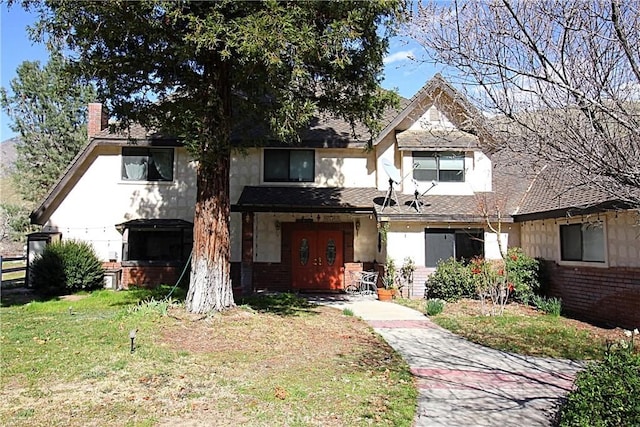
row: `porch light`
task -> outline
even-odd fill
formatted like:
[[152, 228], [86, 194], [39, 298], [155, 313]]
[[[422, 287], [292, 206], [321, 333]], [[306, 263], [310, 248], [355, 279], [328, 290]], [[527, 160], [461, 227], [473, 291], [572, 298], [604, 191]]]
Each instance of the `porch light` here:
[[276, 231], [280, 231], [281, 229], [281, 222], [279, 220], [275, 220], [275, 223], [274, 223]]
[[361, 224], [359, 219], [358, 218], [355, 222], [355, 225], [356, 235], [358, 235]]

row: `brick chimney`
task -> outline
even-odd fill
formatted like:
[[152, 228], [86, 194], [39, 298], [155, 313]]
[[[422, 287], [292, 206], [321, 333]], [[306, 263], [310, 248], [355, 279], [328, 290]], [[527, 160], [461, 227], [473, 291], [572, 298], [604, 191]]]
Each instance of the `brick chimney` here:
[[101, 103], [88, 103], [88, 120], [87, 129], [88, 137], [91, 138], [101, 131], [108, 127], [108, 121], [109, 117], [106, 111], [103, 107]]

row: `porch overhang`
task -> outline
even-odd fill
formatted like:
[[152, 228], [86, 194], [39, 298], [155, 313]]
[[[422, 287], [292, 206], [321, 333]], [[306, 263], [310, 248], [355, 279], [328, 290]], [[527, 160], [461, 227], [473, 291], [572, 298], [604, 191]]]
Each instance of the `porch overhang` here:
[[151, 229], [160, 228], [193, 228], [193, 223], [179, 219], [157, 219], [159, 218], [145, 219], [141, 218], [131, 220], [115, 225], [115, 227], [121, 234], [125, 228], [140, 228], [138, 229], [147, 228]]
[[[413, 195], [398, 194], [398, 200], [383, 208], [386, 193], [373, 188], [311, 187], [287, 186], [246, 186], [236, 204], [231, 205], [231, 212], [307, 213], [337, 213], [372, 214], [380, 221], [456, 223], [477, 223], [487, 221], [478, 210], [478, 199], [474, 196], [423, 195], [420, 199], [420, 208], [416, 208]], [[504, 223], [512, 223], [514, 218], [505, 214], [500, 220]], [[496, 217], [489, 217], [492, 222], [498, 221]]]
[[[383, 207], [384, 200], [376, 200], [375, 206], [375, 214], [378, 221], [389, 222], [399, 221], [406, 222], [457, 223], [484, 223], [489, 219], [493, 223], [498, 221], [497, 215], [491, 215], [487, 219], [481, 212], [477, 195], [433, 195], [429, 194], [419, 195], [417, 201], [414, 195], [398, 194], [398, 200], [393, 202], [389, 205]], [[513, 223], [513, 218], [508, 213], [502, 212], [499, 221], [503, 223]]]
[[354, 213], [371, 214], [375, 213], [374, 200], [382, 194], [383, 198], [385, 193], [369, 188], [315, 187], [281, 186], [246, 186], [237, 202], [231, 206], [231, 212], [269, 212], [290, 213], [294, 212], [307, 213]]
[[622, 211], [634, 208], [631, 204], [621, 201], [607, 201], [583, 207], [568, 207], [556, 209], [537, 212], [523, 213], [514, 214], [515, 222], [520, 222], [550, 219], [569, 219], [576, 216], [598, 214], [610, 211]]

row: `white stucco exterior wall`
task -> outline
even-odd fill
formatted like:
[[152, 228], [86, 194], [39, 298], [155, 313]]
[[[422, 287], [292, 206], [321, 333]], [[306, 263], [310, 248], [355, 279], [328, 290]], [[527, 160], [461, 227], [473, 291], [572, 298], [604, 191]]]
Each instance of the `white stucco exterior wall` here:
[[134, 219], [145, 218], [164, 218], [181, 219], [192, 223], [194, 217], [195, 195], [195, 169], [185, 149], [177, 147], [174, 151], [174, 180], [170, 182], [129, 182], [121, 180], [121, 147], [113, 146], [98, 146], [93, 154], [81, 167], [85, 174], [73, 185], [69, 185], [68, 191], [43, 227], [43, 231], [60, 231], [64, 240], [75, 239], [92, 243], [99, 257], [105, 261], [113, 257], [114, 252], [118, 261], [122, 260], [122, 235], [116, 230], [115, 225]]
[[[425, 224], [421, 223], [406, 223], [390, 223], [387, 233], [387, 256], [394, 259], [396, 266], [400, 266], [406, 257], [411, 257], [417, 266], [425, 266]], [[378, 262], [384, 263], [384, 259]]]
[[377, 224], [374, 218], [370, 215], [354, 215], [350, 216], [346, 216], [346, 222], [351, 220], [360, 222], [360, 229], [355, 232], [354, 237], [354, 260], [357, 262], [371, 262], [375, 261], [379, 262], [382, 258], [381, 253], [378, 252], [378, 233]]
[[375, 169], [372, 167], [373, 163], [373, 153], [367, 153], [360, 149], [333, 149], [329, 150], [321, 150], [316, 151], [316, 168], [315, 185], [322, 187], [371, 187], [375, 186]]
[[446, 116], [440, 112], [438, 108], [434, 105], [431, 105], [409, 128], [409, 130], [453, 130], [456, 128], [454, 124], [450, 122]]
[[[387, 252], [390, 257], [394, 259], [396, 265], [401, 265], [406, 257], [411, 257], [417, 266], [424, 267], [426, 261], [425, 248], [425, 230], [427, 223], [404, 222], [389, 223], [389, 229], [387, 233]], [[501, 241], [505, 251], [508, 247], [519, 246], [520, 242], [519, 235], [519, 226], [516, 224], [505, 224], [501, 233]], [[484, 235], [484, 251], [486, 259], [501, 259], [498, 242], [498, 234], [485, 230]], [[428, 228], [456, 229], [475, 228], [479, 228], [479, 224], [471, 224], [428, 223]]]

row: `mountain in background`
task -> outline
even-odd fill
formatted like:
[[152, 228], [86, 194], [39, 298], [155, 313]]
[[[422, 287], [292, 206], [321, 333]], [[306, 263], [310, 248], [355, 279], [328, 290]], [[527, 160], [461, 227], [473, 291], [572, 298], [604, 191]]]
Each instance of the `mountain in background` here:
[[8, 203], [22, 205], [24, 202], [22, 198], [15, 190], [15, 186], [10, 176], [14, 169], [14, 165], [16, 160], [16, 144], [20, 141], [19, 137], [16, 137], [0, 142], [0, 203]]
[[0, 142], [0, 178], [6, 178], [10, 175], [13, 170], [16, 157], [16, 150], [15, 146], [19, 141], [19, 137], [15, 137], [10, 139]]

